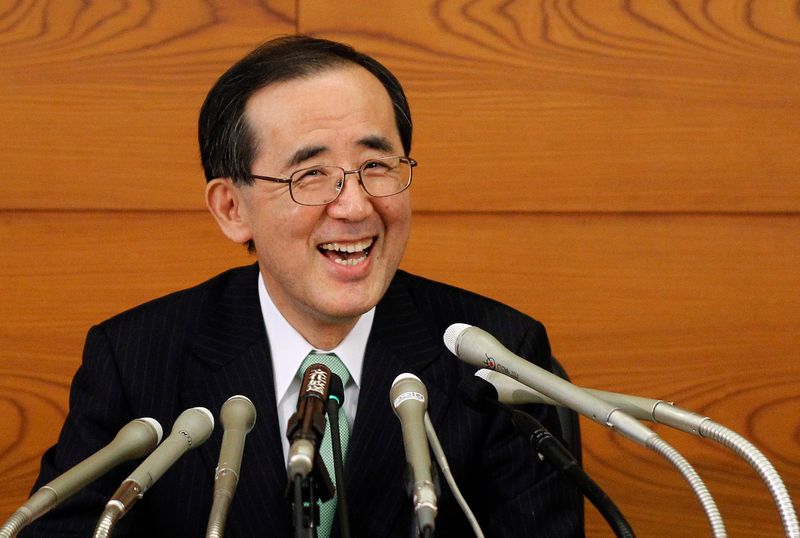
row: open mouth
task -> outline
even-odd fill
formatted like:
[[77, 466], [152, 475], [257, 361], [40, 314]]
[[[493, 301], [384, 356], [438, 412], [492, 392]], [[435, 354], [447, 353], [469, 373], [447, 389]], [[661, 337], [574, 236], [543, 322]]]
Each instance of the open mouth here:
[[340, 242], [324, 243], [317, 246], [318, 250], [324, 255], [336, 263], [345, 266], [354, 266], [366, 260], [369, 255], [370, 251], [376, 240], [376, 237], [369, 238], [353, 242]]

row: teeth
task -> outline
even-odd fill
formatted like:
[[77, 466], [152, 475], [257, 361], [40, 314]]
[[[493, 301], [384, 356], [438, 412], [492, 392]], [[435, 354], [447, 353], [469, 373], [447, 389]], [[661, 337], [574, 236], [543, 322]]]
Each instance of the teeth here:
[[373, 242], [372, 238], [354, 243], [327, 243], [320, 245], [320, 248], [327, 250], [341, 252], [351, 253], [363, 251], [371, 246]]
[[341, 259], [341, 258], [334, 259], [334, 262], [346, 266], [353, 266], [365, 260], [367, 256], [362, 256], [358, 258]]

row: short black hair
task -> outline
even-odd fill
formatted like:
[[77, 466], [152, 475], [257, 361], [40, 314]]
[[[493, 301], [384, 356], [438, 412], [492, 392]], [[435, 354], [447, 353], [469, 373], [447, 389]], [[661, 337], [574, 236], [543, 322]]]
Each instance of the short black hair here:
[[200, 111], [198, 134], [201, 158], [207, 182], [220, 177], [227, 177], [237, 184], [249, 184], [254, 181], [250, 176], [256, 149], [254, 137], [245, 118], [246, 105], [253, 93], [274, 83], [297, 79], [335, 67], [352, 64], [365, 68], [379, 80], [387, 91], [393, 105], [396, 123], [406, 157], [410, 154], [412, 131], [411, 114], [405, 94], [397, 78], [378, 61], [346, 44], [302, 35], [281, 37], [265, 42], [236, 63], [222, 75], [208, 93]]

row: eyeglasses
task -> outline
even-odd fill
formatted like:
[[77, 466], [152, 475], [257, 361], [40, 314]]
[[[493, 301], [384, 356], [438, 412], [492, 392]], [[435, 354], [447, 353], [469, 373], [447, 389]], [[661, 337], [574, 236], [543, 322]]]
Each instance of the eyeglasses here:
[[361, 186], [368, 195], [374, 197], [389, 197], [404, 191], [410, 186], [412, 179], [412, 168], [418, 165], [416, 161], [407, 157], [393, 156], [367, 160], [358, 169], [348, 170], [335, 166], [322, 165], [297, 170], [287, 178], [280, 178], [250, 174], [251, 178], [280, 183], [288, 183], [292, 200], [299, 204], [309, 206], [326, 205], [336, 200], [344, 188], [345, 179], [348, 174], [357, 174]]

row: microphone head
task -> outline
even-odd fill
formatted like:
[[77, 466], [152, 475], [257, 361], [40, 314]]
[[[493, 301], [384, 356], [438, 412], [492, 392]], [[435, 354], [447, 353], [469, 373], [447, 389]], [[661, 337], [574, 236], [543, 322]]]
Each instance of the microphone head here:
[[402, 373], [396, 377], [392, 384], [390, 391], [390, 402], [396, 414], [401, 406], [406, 403], [417, 402], [422, 405], [423, 410], [427, 409], [427, 391], [425, 386], [422, 382], [416, 375], [409, 373]]
[[156, 446], [162, 440], [163, 436], [163, 429], [160, 423], [156, 419], [149, 417], [141, 417], [135, 420], [137, 421], [141, 421], [150, 426], [155, 434], [157, 439]]
[[331, 378], [329, 386], [328, 395], [329, 400], [333, 399], [337, 402], [337, 406], [340, 407], [344, 404], [345, 393], [344, 392], [344, 387], [341, 379], [336, 373], [331, 373]]
[[300, 397], [305, 398], [312, 397], [317, 398], [323, 402], [327, 401], [330, 382], [331, 370], [325, 365], [320, 363], [316, 363], [311, 365], [305, 370], [302, 381], [300, 391]]
[[220, 414], [220, 420], [225, 430], [230, 428], [243, 430], [248, 434], [254, 426], [256, 419], [256, 410], [250, 399], [242, 395], [235, 395], [226, 400], [221, 409]]
[[458, 340], [463, 331], [473, 326], [463, 323], [454, 323], [447, 328], [443, 336], [444, 343], [448, 350], [455, 355], [458, 356]]
[[154, 419], [148, 417], [146, 418], [139, 418], [131, 421], [121, 428], [109, 445], [113, 445], [123, 450], [124, 459], [134, 459], [146, 456], [156, 448], [160, 442], [163, 434], [163, 431], [160, 424]]
[[182, 433], [186, 435], [188, 446], [203, 444], [210, 436], [214, 427], [214, 419], [212, 413], [207, 409], [203, 407], [195, 407], [183, 411], [174, 422], [171, 434], [178, 433]]

